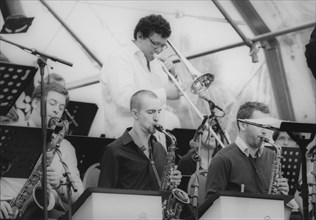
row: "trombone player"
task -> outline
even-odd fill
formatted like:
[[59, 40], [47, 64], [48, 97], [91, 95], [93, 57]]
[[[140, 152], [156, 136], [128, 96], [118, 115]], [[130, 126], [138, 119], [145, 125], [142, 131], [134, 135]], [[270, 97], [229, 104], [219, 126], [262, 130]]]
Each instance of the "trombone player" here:
[[[180, 127], [180, 122], [177, 116], [166, 108], [166, 100], [176, 100], [180, 98], [181, 94], [178, 89], [165, 72], [164, 67], [177, 79], [177, 76], [175, 67], [170, 58], [162, 61], [155, 57], [168, 47], [167, 41], [171, 34], [171, 28], [169, 22], [160, 15], [156, 15], [152, 14], [141, 18], [135, 27], [133, 35], [134, 39], [110, 55], [109, 59], [105, 61], [101, 71], [100, 79], [104, 103], [104, 115], [105, 119], [104, 124], [104, 131], [106, 136], [116, 138], [122, 135], [126, 127], [132, 126], [133, 120], [129, 110], [129, 101], [131, 97], [136, 91], [144, 89], [153, 91], [159, 98], [163, 105], [162, 120], [163, 126], [170, 130], [176, 127]], [[161, 135], [158, 140], [165, 142]]]

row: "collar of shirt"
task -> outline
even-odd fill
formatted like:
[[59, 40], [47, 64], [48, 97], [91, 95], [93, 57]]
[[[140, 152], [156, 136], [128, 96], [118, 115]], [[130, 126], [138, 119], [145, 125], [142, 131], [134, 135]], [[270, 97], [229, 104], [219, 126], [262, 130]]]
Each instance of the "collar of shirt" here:
[[138, 48], [133, 40], [129, 43], [130, 52], [133, 54], [142, 54], [143, 56], [144, 57], [145, 57], [143, 52]]
[[147, 60], [143, 52], [138, 48], [133, 40], [132, 40], [129, 47], [131, 54], [132, 54], [138, 57], [139, 60], [143, 67], [148, 71], [149, 71], [149, 70], [147, 66]]
[[[250, 155], [248, 147], [244, 141], [238, 136], [237, 137], [235, 142], [236, 144], [243, 153], [248, 157], [249, 157], [249, 153]], [[258, 157], [262, 157], [261, 156], [263, 152], [263, 147], [261, 146], [257, 152], [256, 155], [258, 155]]]
[[[130, 127], [126, 129], [122, 136], [122, 141], [124, 145], [126, 145], [130, 143], [130, 142], [134, 142], [130, 134], [129, 135], [129, 131], [133, 128]], [[154, 141], [156, 142], [157, 140], [155, 136], [153, 135], [151, 135], [150, 138], [151, 142]]]

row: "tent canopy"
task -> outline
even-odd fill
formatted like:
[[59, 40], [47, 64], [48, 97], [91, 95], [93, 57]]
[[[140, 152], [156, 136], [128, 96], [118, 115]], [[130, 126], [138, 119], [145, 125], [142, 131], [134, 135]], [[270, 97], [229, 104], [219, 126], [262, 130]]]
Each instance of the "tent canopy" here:
[[[31, 0], [29, 1], [20, 1], [23, 12], [28, 17], [34, 17], [33, 23], [26, 33], [10, 34], [1, 34], [5, 39], [74, 63], [71, 67], [49, 60], [46, 73], [53, 72], [61, 74], [65, 79], [73, 100], [98, 103], [99, 107], [97, 117], [101, 117], [102, 108], [100, 90], [92, 88], [98, 88], [98, 78], [103, 61], [113, 51], [133, 38], [133, 29], [140, 18], [149, 14], [161, 14], [170, 22], [172, 30], [170, 40], [181, 53], [200, 73], [211, 72], [216, 79], [207, 92], [214, 102], [224, 108], [226, 115], [222, 120], [225, 127], [229, 130], [234, 126], [234, 118], [238, 106], [246, 101], [261, 101], [267, 103], [276, 117], [303, 122], [316, 123], [315, 100], [315, 82], [306, 64], [304, 53], [312, 30], [316, 23], [316, 1], [285, 0], [205, 1], [113, 1], [71, 0], [67, 1], [49, 0]], [[1, 51], [11, 62], [27, 65], [36, 65], [37, 58], [14, 46], [0, 41]], [[186, 100], [168, 103], [179, 116], [188, 119], [182, 124], [182, 128], [195, 128], [201, 122]], [[192, 81], [192, 76], [181, 62], [178, 61], [177, 68], [191, 98], [203, 114], [209, 114], [208, 104], [188, 91]], [[101, 123], [95, 122], [91, 135], [99, 135]], [[172, 55], [176, 62], [178, 58], [169, 46], [165, 53]], [[240, 33], [252, 43], [253, 49], [244, 43]], [[258, 57], [258, 62], [254, 63], [250, 52], [254, 52]], [[4, 22], [4, 18], [0, 16], [0, 27]], [[228, 21], [227, 16], [233, 21], [233, 25]], [[285, 29], [285, 33], [277, 33]]]

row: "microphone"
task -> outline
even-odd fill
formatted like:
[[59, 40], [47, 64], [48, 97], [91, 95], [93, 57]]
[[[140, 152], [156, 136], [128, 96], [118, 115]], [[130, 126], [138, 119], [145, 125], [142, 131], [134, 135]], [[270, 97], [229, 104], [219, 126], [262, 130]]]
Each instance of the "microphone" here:
[[198, 148], [199, 142], [199, 137], [202, 133], [204, 129], [205, 128], [203, 128], [208, 118], [208, 116], [204, 116], [204, 118], [201, 124], [196, 131], [192, 140], [190, 140], [189, 144], [191, 148], [195, 149]]
[[204, 94], [200, 93], [199, 92], [199, 97], [203, 99], [209, 103], [213, 108], [216, 108], [223, 112], [224, 112], [223, 109], [216, 105], [215, 104], [212, 100], [203, 93]]

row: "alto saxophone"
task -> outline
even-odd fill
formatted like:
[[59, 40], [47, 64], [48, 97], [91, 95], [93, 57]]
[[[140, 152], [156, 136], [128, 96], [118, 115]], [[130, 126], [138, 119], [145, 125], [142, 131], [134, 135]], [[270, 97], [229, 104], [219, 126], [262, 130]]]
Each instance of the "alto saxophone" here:
[[[42, 191], [41, 181], [43, 175], [42, 170], [42, 154], [38, 160], [31, 173], [29, 177], [18, 194], [16, 198], [11, 201], [10, 205], [12, 209], [13, 213], [10, 217], [17, 218], [22, 217], [24, 213], [27, 209], [30, 203], [34, 201], [41, 208], [43, 208], [42, 199], [37, 197], [42, 195]], [[54, 157], [56, 150], [63, 139], [68, 129], [68, 125], [69, 125], [68, 121], [63, 121], [60, 119], [55, 117], [50, 119], [50, 120], [47, 126], [53, 130], [50, 140], [47, 147], [47, 161], [46, 163], [48, 167], [51, 163]], [[51, 210], [55, 204], [55, 200], [53, 195], [51, 195], [50, 189], [51, 188], [47, 187], [48, 199], [48, 205], [47, 210]]]
[[259, 137], [262, 141], [267, 143], [273, 146], [276, 150], [276, 154], [274, 158], [272, 166], [272, 170], [270, 180], [268, 191], [268, 194], [276, 195], [280, 195], [281, 193], [278, 189], [278, 180], [284, 177], [282, 175], [282, 169], [281, 171], [282, 166], [281, 162], [282, 156], [282, 147], [275, 143], [269, 139], [263, 136], [259, 136]]
[[171, 181], [171, 173], [175, 168], [175, 162], [176, 138], [171, 134], [163, 129], [162, 125], [155, 125], [155, 128], [166, 135], [166, 137], [170, 139], [171, 143], [168, 147], [167, 156], [167, 162], [164, 168], [162, 176], [161, 191], [167, 191], [171, 192], [170, 196], [169, 196], [168, 200], [163, 201], [163, 219], [167, 220], [172, 219], [179, 219], [184, 204], [189, 204], [190, 200], [188, 194], [182, 190], [177, 188], [176, 184]]

